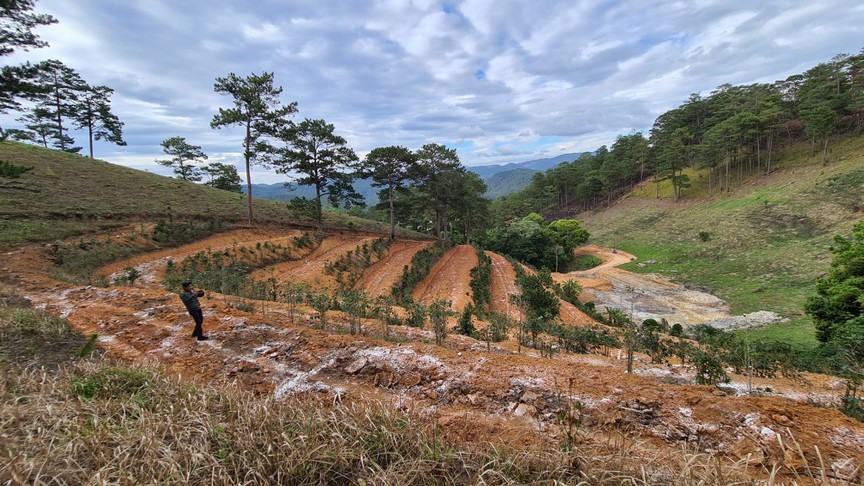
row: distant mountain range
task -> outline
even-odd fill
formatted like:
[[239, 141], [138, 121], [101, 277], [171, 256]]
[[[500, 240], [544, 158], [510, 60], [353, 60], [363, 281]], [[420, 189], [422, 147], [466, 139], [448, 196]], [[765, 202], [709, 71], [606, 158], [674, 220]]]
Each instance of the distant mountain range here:
[[[579, 158], [580, 154], [564, 154], [553, 158], [537, 159], [518, 163], [465, 167], [478, 175], [486, 182], [488, 188], [485, 197], [493, 199], [522, 190], [529, 184], [534, 173], [541, 172], [565, 162], [573, 161]], [[287, 189], [281, 182], [274, 184], [253, 184], [253, 196], [262, 198], [287, 202], [295, 197], [314, 198], [314, 188], [307, 186], [295, 186]], [[361, 179], [354, 182], [355, 190], [363, 195], [368, 204], [375, 204], [378, 200], [377, 194], [378, 189], [371, 187], [371, 180]], [[245, 193], [245, 184], [242, 188]]]
[[568, 154], [564, 154], [551, 158], [538, 159], [517, 163], [511, 163], [499, 165], [491, 165], [468, 167], [466, 168], [480, 175], [484, 180], [493, 175], [504, 172], [520, 169], [530, 169], [534, 171], [544, 171], [548, 169], [559, 165], [564, 162], [570, 162], [579, 158], [581, 154], [572, 153]]

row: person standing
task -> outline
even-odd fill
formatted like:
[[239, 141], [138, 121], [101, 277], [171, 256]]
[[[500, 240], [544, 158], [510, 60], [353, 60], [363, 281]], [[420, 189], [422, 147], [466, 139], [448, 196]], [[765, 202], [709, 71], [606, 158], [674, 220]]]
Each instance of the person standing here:
[[210, 338], [203, 334], [203, 312], [198, 298], [204, 296], [204, 290], [198, 289], [197, 291], [193, 290], [191, 281], [187, 280], [182, 283], [183, 292], [179, 295], [187, 310], [192, 317], [195, 323], [195, 327], [192, 336], [199, 341], [203, 341]]

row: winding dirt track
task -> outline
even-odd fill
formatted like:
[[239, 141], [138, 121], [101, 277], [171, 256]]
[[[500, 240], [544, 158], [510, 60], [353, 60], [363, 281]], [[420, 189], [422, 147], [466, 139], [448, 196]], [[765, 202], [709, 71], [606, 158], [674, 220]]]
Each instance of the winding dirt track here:
[[356, 283], [355, 288], [364, 290], [372, 299], [390, 294], [393, 285], [398, 282], [406, 266], [410, 266], [411, 260], [416, 253], [432, 244], [432, 242], [426, 241], [400, 240], [390, 246], [388, 256], [370, 266]]
[[707, 293], [689, 289], [662, 276], [653, 274], [636, 274], [616, 267], [636, 260], [635, 256], [622, 251], [590, 245], [577, 250], [576, 255], [592, 255], [604, 260], [602, 264], [589, 270], [553, 275], [554, 280], [561, 282], [572, 279], [578, 282], [584, 290], [580, 297], [581, 302], [594, 301], [600, 311], [607, 307], [624, 310], [638, 322], [648, 318], [665, 319], [671, 323], [698, 324], [730, 316], [728, 305], [717, 297]]
[[437, 300], [451, 301], [451, 308], [457, 312], [461, 312], [472, 300], [471, 282], [470, 271], [479, 263], [474, 247], [470, 245], [458, 245], [447, 252], [432, 268], [429, 274], [415, 289], [413, 293], [413, 299], [427, 305]]

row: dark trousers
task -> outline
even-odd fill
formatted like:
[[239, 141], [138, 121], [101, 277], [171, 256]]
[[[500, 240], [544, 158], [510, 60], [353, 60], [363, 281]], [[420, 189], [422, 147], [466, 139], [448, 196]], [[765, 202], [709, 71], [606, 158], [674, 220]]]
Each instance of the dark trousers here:
[[199, 337], [203, 336], [203, 331], [202, 327], [203, 321], [203, 311], [200, 309], [193, 310], [189, 310], [189, 314], [191, 315], [194, 320], [195, 324], [195, 328], [192, 335], [194, 337]]

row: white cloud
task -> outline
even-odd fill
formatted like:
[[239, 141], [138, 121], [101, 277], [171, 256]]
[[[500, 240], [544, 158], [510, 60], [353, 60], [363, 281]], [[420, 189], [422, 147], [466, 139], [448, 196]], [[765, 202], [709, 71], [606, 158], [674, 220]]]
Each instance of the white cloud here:
[[[772, 82], [843, 53], [862, 49], [864, 6], [851, 0], [746, 2], [738, 0], [665, 1], [538, 0], [534, 2], [511, 0], [394, 0], [366, 2], [311, 2], [266, 0], [240, 4], [225, 0], [147, 1], [139, 2], [39, 0], [36, 11], [53, 13], [61, 23], [37, 30], [53, 47], [11, 57], [7, 60], [59, 58], [82, 73], [89, 82], [114, 87], [114, 110], [124, 122], [128, 147], [96, 146], [97, 153], [112, 161], [140, 165], [161, 155], [160, 141], [179, 134], [206, 150], [239, 164], [240, 128], [213, 130], [208, 125], [214, 113], [232, 101], [213, 92], [214, 78], [233, 72], [242, 75], [272, 70], [284, 90], [283, 101], [299, 101], [299, 118], [325, 118], [361, 156], [377, 146], [402, 145], [413, 149], [431, 141], [459, 144], [462, 161], [470, 165], [518, 161], [568, 150], [585, 151], [613, 143], [616, 135], [649, 128], [657, 115], [680, 104], [693, 92], [706, 93], [721, 83]], [[252, 181], [278, 179], [273, 173], [257, 168]], [[0, 127], [15, 126], [14, 114], [0, 116]]]

